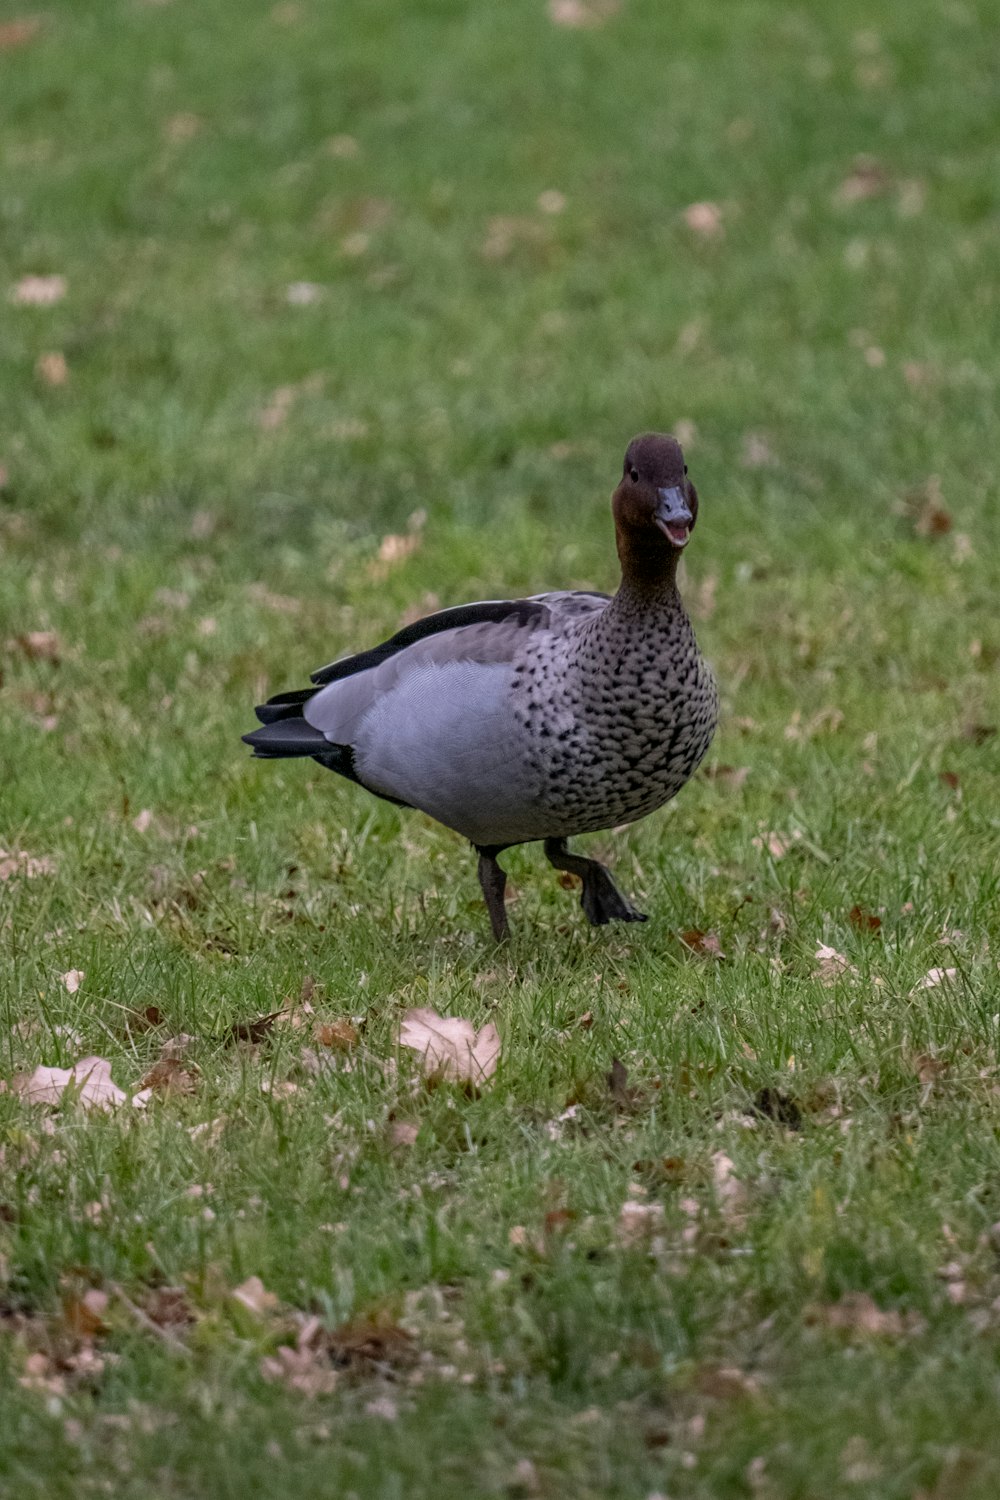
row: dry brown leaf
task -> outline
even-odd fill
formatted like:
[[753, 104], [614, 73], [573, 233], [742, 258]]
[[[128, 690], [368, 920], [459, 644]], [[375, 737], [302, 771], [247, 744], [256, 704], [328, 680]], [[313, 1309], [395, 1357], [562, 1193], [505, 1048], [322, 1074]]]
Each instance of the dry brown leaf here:
[[749, 775], [749, 767], [735, 767], [724, 762], [706, 767], [702, 774], [708, 779], [719, 785], [738, 790], [744, 785]]
[[51, 630], [25, 632], [17, 635], [7, 642], [8, 649], [19, 653], [30, 660], [50, 662], [57, 666], [62, 659], [63, 649], [58, 634]]
[[495, 1072], [500, 1054], [500, 1038], [496, 1026], [490, 1021], [477, 1032], [471, 1022], [462, 1018], [443, 1017], [431, 1008], [413, 1008], [403, 1018], [398, 1038], [399, 1044], [420, 1054], [425, 1074], [431, 1079], [454, 1081], [478, 1086], [488, 1082]]
[[29, 306], [50, 306], [60, 301], [65, 296], [67, 288], [66, 279], [61, 275], [27, 275], [9, 289], [8, 299], [16, 305]]
[[38, 358], [35, 367], [36, 374], [44, 383], [54, 387], [65, 385], [69, 377], [69, 368], [64, 354], [56, 351], [42, 353]]
[[387, 1321], [359, 1318], [343, 1324], [328, 1336], [327, 1347], [335, 1365], [356, 1370], [406, 1368], [416, 1362], [417, 1353], [412, 1336], [406, 1329]]
[[109, 1303], [108, 1293], [96, 1288], [89, 1288], [81, 1292], [78, 1288], [69, 1285], [63, 1290], [62, 1311], [65, 1328], [76, 1338], [91, 1339], [107, 1331], [104, 1315]]
[[154, 1093], [180, 1095], [192, 1095], [197, 1089], [200, 1082], [200, 1070], [192, 1063], [183, 1064], [176, 1056], [165, 1055], [158, 1060], [144, 1077], [140, 1085], [140, 1090]]
[[110, 1109], [130, 1102], [128, 1095], [114, 1084], [111, 1078], [111, 1064], [105, 1059], [93, 1056], [78, 1061], [69, 1069], [39, 1066], [29, 1075], [22, 1075], [14, 1080], [13, 1088], [26, 1102], [36, 1104], [60, 1104], [65, 1100], [78, 1103], [86, 1109]]
[[79, 989], [85, 977], [85, 971], [77, 969], [72, 969], [60, 975], [59, 979], [69, 994], [75, 994]]
[[715, 932], [692, 928], [680, 933], [680, 940], [691, 952], [701, 956], [717, 959], [721, 959], [725, 957], [719, 936]]
[[338, 1051], [348, 1051], [355, 1046], [359, 1038], [358, 1028], [342, 1018], [328, 1023], [316, 1023], [313, 1029], [313, 1036], [318, 1045]]
[[42, 22], [39, 16], [24, 16], [0, 23], [0, 52], [12, 51], [28, 44], [39, 34]]
[[860, 906], [855, 904], [848, 913], [849, 920], [853, 928], [860, 931], [877, 932], [882, 928], [882, 918]]

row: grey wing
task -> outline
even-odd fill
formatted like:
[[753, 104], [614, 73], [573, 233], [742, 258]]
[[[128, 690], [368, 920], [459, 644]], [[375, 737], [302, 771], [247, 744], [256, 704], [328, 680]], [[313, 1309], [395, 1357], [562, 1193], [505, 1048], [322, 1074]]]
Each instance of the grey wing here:
[[515, 664], [531, 635], [550, 626], [550, 610], [540, 601], [516, 601], [507, 616], [426, 632], [390, 654], [378, 657], [368, 666], [321, 686], [304, 706], [304, 718], [331, 743], [350, 746], [360, 780], [371, 789], [421, 809], [478, 843], [504, 842], [505, 834], [520, 829], [534, 793], [526, 749], [521, 743], [512, 692]]

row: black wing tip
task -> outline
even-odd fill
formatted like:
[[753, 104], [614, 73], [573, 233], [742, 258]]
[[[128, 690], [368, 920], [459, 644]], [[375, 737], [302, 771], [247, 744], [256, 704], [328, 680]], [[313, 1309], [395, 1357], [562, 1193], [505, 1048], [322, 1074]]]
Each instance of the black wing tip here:
[[279, 758], [313, 756], [326, 752], [330, 746], [323, 733], [307, 723], [301, 716], [293, 718], [285, 716], [258, 729], [241, 736], [242, 741], [251, 746], [257, 758]]

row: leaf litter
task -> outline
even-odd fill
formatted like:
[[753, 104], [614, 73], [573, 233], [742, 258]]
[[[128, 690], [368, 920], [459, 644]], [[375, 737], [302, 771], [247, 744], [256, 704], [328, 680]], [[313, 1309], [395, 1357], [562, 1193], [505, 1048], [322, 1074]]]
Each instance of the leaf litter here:
[[419, 1007], [408, 1011], [402, 1021], [398, 1036], [399, 1045], [420, 1054], [424, 1075], [432, 1082], [450, 1081], [478, 1087], [489, 1082], [495, 1073], [500, 1056], [501, 1044], [496, 1026], [491, 1021], [477, 1031], [471, 1021], [463, 1018], [440, 1016], [433, 1008]]

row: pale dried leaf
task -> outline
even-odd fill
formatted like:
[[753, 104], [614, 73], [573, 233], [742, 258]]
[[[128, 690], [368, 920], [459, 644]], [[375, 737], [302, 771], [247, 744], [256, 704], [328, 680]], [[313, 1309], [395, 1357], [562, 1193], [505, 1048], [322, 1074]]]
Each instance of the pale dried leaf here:
[[549, 0], [548, 9], [549, 18], [555, 25], [571, 29], [597, 29], [605, 24], [620, 10], [620, 0]]
[[496, 1026], [490, 1021], [477, 1032], [471, 1022], [462, 1018], [441, 1016], [431, 1008], [414, 1008], [407, 1012], [400, 1027], [399, 1044], [420, 1054], [427, 1077], [480, 1085], [488, 1081], [495, 1072], [500, 1054], [500, 1039]]
[[255, 1275], [248, 1278], [242, 1284], [231, 1291], [230, 1298], [257, 1319], [262, 1321], [275, 1312], [278, 1306], [278, 1297], [273, 1293], [268, 1291], [259, 1277]]
[[941, 986], [955, 983], [958, 977], [958, 972], [956, 968], [933, 967], [914, 985], [914, 992], [929, 990]]
[[626, 1200], [621, 1206], [615, 1232], [617, 1243], [624, 1248], [632, 1248], [648, 1241], [654, 1232], [662, 1226], [664, 1213], [662, 1205], [657, 1203], [646, 1203], [636, 1200]]
[[77, 969], [72, 969], [60, 975], [59, 979], [69, 994], [75, 994], [79, 989], [85, 977], [85, 971]]
[[914, 1329], [919, 1324], [913, 1315], [905, 1315], [896, 1309], [882, 1310], [868, 1293], [850, 1292], [843, 1295], [837, 1303], [807, 1309], [806, 1321], [839, 1331], [869, 1337], [896, 1337]]
[[56, 351], [42, 353], [38, 358], [35, 366], [36, 374], [46, 384], [55, 387], [65, 385], [69, 377], [69, 368], [64, 354]]
[[703, 238], [715, 238], [721, 235], [723, 229], [722, 212], [717, 204], [710, 202], [696, 202], [689, 205], [683, 212], [684, 222], [692, 232]]
[[817, 961], [813, 976], [826, 985], [831, 985], [844, 976], [858, 972], [845, 956], [829, 945], [818, 943], [815, 955]]
[[86, 1109], [110, 1109], [129, 1102], [128, 1095], [114, 1084], [111, 1078], [111, 1064], [105, 1059], [93, 1056], [78, 1061], [71, 1069], [38, 1066], [31, 1075], [22, 1075], [14, 1081], [14, 1089], [26, 1102], [36, 1104], [60, 1104], [64, 1099], [81, 1104]]
[[16, 305], [29, 306], [50, 306], [60, 301], [65, 296], [67, 288], [66, 279], [61, 275], [27, 275], [10, 288], [8, 295], [10, 301]]

